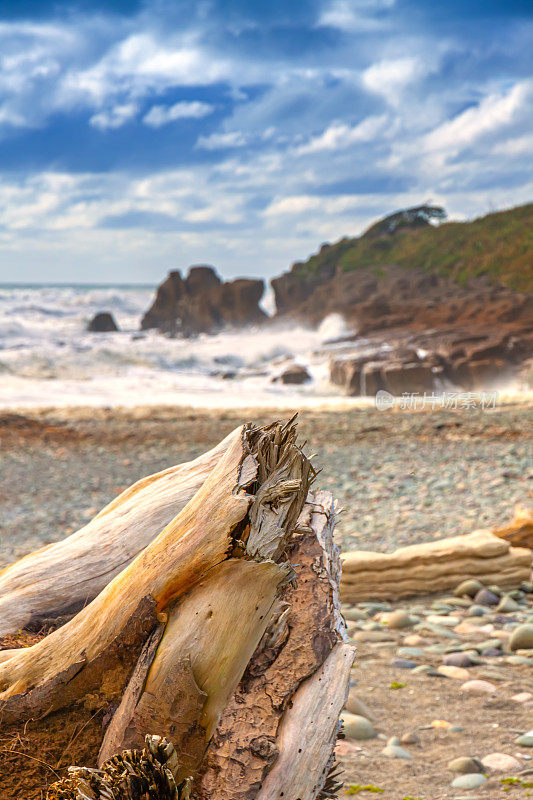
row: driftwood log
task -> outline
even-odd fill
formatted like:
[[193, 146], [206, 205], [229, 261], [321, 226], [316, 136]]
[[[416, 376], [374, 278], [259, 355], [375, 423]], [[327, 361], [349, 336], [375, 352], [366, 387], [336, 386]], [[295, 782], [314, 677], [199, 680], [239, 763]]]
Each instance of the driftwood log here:
[[[73, 537], [22, 559], [40, 577], [38, 584], [16, 564], [5, 572], [0, 605], [0, 629], [12, 631], [14, 619], [37, 620], [64, 617], [72, 592], [78, 602], [94, 593], [99, 580], [105, 581], [92, 600], [75, 615], [32, 647], [0, 652], [0, 724], [4, 729], [54, 715], [67, 720], [73, 709], [107, 709], [109, 720], [96, 763], [82, 765], [48, 791], [50, 798], [142, 798], [146, 781], [163, 781], [155, 797], [188, 797], [249, 800], [312, 800], [335, 791], [334, 747], [354, 656], [339, 609], [340, 557], [333, 540], [334, 506], [330, 493], [308, 491], [316, 473], [297, 444], [294, 421], [262, 427], [242, 426], [204, 457], [141, 481], [116, 500]], [[78, 569], [87, 571], [87, 582], [80, 592], [72, 579]], [[12, 605], [18, 592], [24, 600], [18, 619]], [[143, 776], [131, 784], [132, 757]], [[61, 568], [54, 574], [52, 549]], [[158, 520], [164, 527], [156, 536]], [[127, 750], [138, 755], [118, 755]]]

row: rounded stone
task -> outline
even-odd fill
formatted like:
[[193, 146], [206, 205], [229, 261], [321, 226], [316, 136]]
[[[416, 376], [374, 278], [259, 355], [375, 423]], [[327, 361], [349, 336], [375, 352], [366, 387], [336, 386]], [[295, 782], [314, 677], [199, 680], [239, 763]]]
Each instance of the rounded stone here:
[[533, 747], [533, 730], [531, 730], [520, 736], [515, 740], [516, 744], [520, 745], [524, 747]]
[[479, 773], [475, 773], [473, 774], [469, 774], [461, 775], [454, 779], [451, 784], [452, 788], [467, 789], [474, 789], [479, 787], [484, 784], [486, 780], [485, 776]]
[[403, 734], [400, 739], [400, 744], [414, 744], [416, 745], [421, 743], [420, 737], [416, 731], [410, 731]]
[[393, 637], [385, 631], [377, 630], [366, 630], [364, 631], [357, 631], [352, 637], [355, 641], [371, 643], [374, 642], [390, 642], [394, 641]]
[[484, 588], [482, 584], [477, 580], [473, 579], [469, 579], [461, 582], [454, 591], [454, 595], [459, 597], [464, 596], [474, 597], [478, 592]]
[[454, 627], [460, 623], [460, 618], [453, 616], [448, 616], [438, 615], [434, 614], [427, 617], [427, 622], [436, 625], [440, 625], [446, 627]]
[[343, 721], [343, 729], [346, 739], [364, 740], [371, 739], [376, 737], [376, 732], [371, 722], [365, 717], [347, 712], [343, 712], [341, 716]]
[[509, 641], [509, 650], [514, 651], [521, 649], [526, 649], [533, 648], [533, 624], [527, 623], [517, 627], [512, 634]]
[[409, 670], [413, 669], [417, 666], [417, 662], [408, 659], [400, 658], [396, 658], [391, 661], [390, 666], [395, 668], [402, 669], [409, 669]]
[[382, 750], [382, 754], [389, 758], [394, 758], [412, 760], [413, 756], [407, 751], [399, 745], [388, 745]]
[[372, 722], [375, 722], [375, 716], [373, 713], [358, 695], [355, 690], [355, 687], [352, 687], [349, 692], [345, 706], [345, 710], [351, 714], [364, 717]]
[[449, 665], [442, 665], [437, 668], [437, 672], [447, 677], [459, 680], [466, 680], [469, 678], [469, 674], [467, 670], [463, 668], [457, 666]]
[[467, 756], [461, 756], [454, 759], [448, 763], [448, 770], [462, 774], [484, 773], [484, 768], [482, 763], [478, 758]]
[[487, 613], [485, 607], [478, 605], [471, 605], [467, 613], [467, 616], [472, 617], [482, 617]]
[[474, 663], [466, 652], [453, 652], [448, 654], [443, 657], [443, 665], [458, 667], [463, 668], [467, 668], [473, 666], [473, 662]]
[[489, 607], [498, 605], [500, 601], [500, 596], [488, 589], [483, 588], [476, 594], [474, 599], [476, 604]]
[[345, 621], [362, 621], [368, 619], [368, 614], [366, 611], [356, 608], [349, 608], [342, 611]]
[[496, 608], [496, 612], [503, 613], [511, 613], [520, 610], [520, 605], [512, 598], [508, 594], [500, 600], [500, 602]]
[[487, 755], [482, 760], [483, 766], [497, 772], [510, 772], [518, 770], [521, 768], [521, 763], [511, 755], [496, 752]]
[[398, 656], [402, 658], [419, 657], [424, 657], [424, 649], [417, 647], [400, 647], [397, 651]]
[[394, 629], [404, 629], [412, 626], [413, 622], [409, 613], [403, 609], [398, 609], [387, 615], [386, 623], [389, 628]]
[[522, 692], [512, 696], [511, 699], [513, 701], [521, 704], [529, 702], [533, 700], [533, 694], [530, 692]]
[[484, 680], [473, 679], [466, 682], [460, 687], [462, 691], [472, 694], [479, 695], [495, 693], [497, 690], [496, 685]]

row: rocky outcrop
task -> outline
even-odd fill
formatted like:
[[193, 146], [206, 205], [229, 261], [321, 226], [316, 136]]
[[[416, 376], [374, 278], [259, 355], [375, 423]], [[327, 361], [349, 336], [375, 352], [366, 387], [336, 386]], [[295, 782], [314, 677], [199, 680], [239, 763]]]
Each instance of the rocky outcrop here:
[[341, 387], [347, 395], [370, 396], [383, 389], [398, 397], [405, 393], [423, 394], [447, 388], [468, 391], [485, 391], [497, 389], [513, 380], [519, 381], [524, 357], [533, 351], [533, 324], [514, 324], [480, 328], [447, 326], [440, 329], [418, 332], [402, 329], [369, 336], [365, 347], [352, 350], [346, 341], [341, 352], [330, 359], [330, 381]]
[[497, 537], [487, 530], [480, 530], [469, 534], [400, 548], [392, 553], [381, 553], [366, 551], [354, 551], [343, 556], [343, 569], [341, 587], [341, 597], [344, 602], [354, 602], [373, 599], [388, 599], [393, 600], [420, 594], [426, 594], [453, 589], [464, 579], [476, 579], [485, 585], [516, 586], [530, 578], [532, 565], [532, 554], [530, 549], [511, 546], [509, 542]]
[[141, 329], [157, 328], [165, 332], [188, 336], [200, 333], [217, 331], [227, 327], [241, 327], [263, 323], [268, 318], [259, 306], [264, 289], [264, 281], [243, 278], [224, 283], [210, 266], [195, 266], [190, 268], [187, 278], [183, 278], [179, 271], [171, 271], [166, 279], [159, 287], [153, 304], [142, 318]]
[[93, 332], [115, 332], [119, 330], [112, 314], [107, 312], [100, 312], [93, 317], [87, 326], [87, 330]]
[[311, 380], [311, 376], [305, 366], [293, 364], [282, 371], [280, 375], [274, 378], [272, 382], [279, 382], [286, 384], [300, 385]]

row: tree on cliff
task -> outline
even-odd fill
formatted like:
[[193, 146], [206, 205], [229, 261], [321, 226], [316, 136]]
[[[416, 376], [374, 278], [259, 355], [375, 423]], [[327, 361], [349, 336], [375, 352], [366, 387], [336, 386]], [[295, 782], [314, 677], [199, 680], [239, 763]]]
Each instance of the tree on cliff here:
[[422, 205], [397, 211], [374, 224], [363, 234], [364, 237], [377, 236], [385, 234], [391, 235], [395, 233], [398, 229], [408, 227], [423, 227], [429, 224], [433, 221], [441, 221], [445, 220], [447, 215], [445, 209], [439, 206]]

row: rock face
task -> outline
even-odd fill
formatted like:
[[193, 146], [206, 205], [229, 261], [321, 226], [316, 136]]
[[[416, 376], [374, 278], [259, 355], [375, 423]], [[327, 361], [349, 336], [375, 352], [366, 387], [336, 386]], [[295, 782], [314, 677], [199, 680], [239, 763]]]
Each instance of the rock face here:
[[112, 315], [107, 312], [100, 312], [95, 315], [88, 324], [87, 330], [93, 332], [117, 332], [119, 329]]
[[171, 271], [166, 279], [159, 287], [153, 304], [142, 318], [141, 329], [157, 328], [168, 333], [177, 333], [186, 336], [207, 332], [214, 332], [227, 327], [243, 327], [249, 325], [262, 323], [268, 318], [259, 306], [264, 289], [264, 281], [244, 278], [224, 283], [210, 266], [195, 266], [190, 268], [187, 278], [183, 278], [179, 271]]
[[394, 600], [409, 596], [453, 589], [463, 579], [478, 579], [485, 584], [518, 585], [531, 574], [532, 556], [530, 549], [513, 547], [487, 530], [480, 530], [469, 534], [401, 548], [391, 553], [382, 553], [367, 551], [348, 552], [344, 557], [341, 591], [342, 602], [355, 602], [377, 598]]
[[455, 326], [420, 332], [401, 328], [387, 334], [370, 334], [366, 339], [366, 344], [353, 352], [348, 344], [343, 345], [344, 352], [330, 359], [330, 380], [334, 384], [342, 387], [347, 395], [374, 396], [378, 390], [385, 390], [396, 396], [406, 393], [421, 394], [454, 387], [469, 391], [492, 390], [519, 374], [522, 360], [533, 348], [533, 324], [522, 324], [509, 324], [480, 328]]

